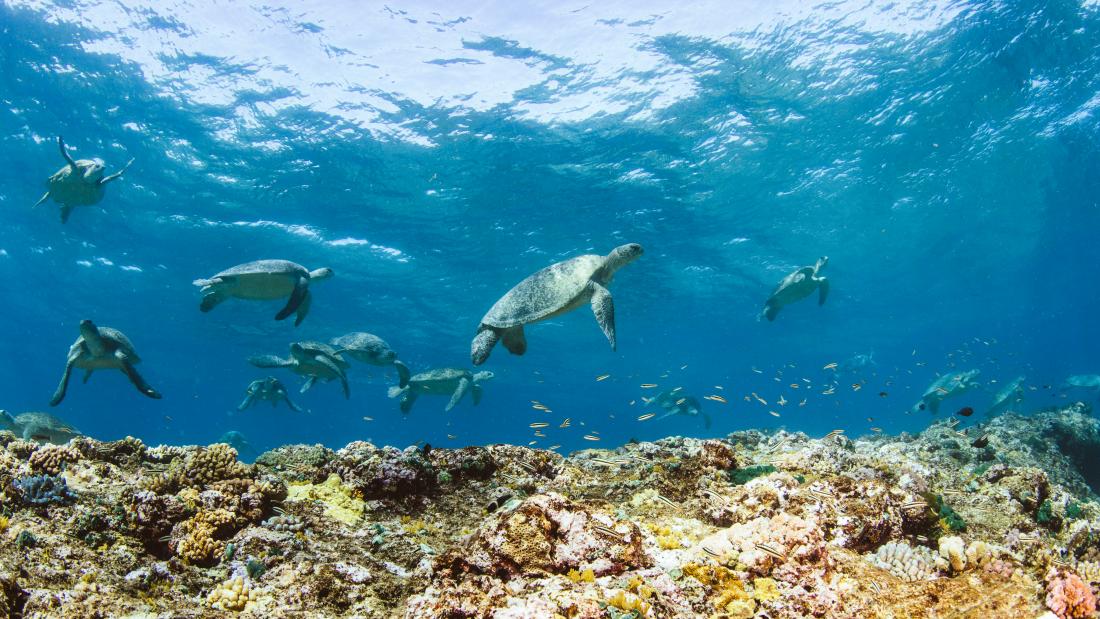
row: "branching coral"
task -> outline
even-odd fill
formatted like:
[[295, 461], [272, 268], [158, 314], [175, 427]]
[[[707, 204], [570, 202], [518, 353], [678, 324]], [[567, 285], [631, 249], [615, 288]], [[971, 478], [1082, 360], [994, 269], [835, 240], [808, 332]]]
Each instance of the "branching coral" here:
[[64, 478], [45, 475], [20, 478], [15, 481], [14, 485], [23, 501], [28, 504], [36, 505], [63, 504], [75, 499]]
[[28, 463], [32, 470], [43, 472], [52, 475], [58, 475], [70, 464], [77, 462], [81, 459], [81, 453], [71, 447], [63, 446], [47, 445], [36, 450], [28, 457]]

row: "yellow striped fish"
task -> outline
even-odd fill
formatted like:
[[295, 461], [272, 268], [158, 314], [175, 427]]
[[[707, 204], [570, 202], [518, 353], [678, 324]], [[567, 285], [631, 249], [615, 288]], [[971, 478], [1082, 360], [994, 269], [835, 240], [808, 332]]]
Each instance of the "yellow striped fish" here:
[[604, 375], [597, 376], [595, 380], [598, 382], [603, 381], [610, 377], [610, 374], [602, 374]]
[[651, 419], [655, 417], [655, 413], [646, 413], [642, 415], [641, 415], [636, 419], [639, 421], [645, 421]]

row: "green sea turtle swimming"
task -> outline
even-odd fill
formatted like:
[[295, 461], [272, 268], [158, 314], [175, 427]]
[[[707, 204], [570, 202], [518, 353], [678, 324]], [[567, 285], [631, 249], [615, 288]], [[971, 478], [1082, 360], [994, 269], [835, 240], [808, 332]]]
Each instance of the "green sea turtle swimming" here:
[[823, 256], [817, 260], [814, 266], [802, 267], [785, 277], [777, 286], [766, 302], [761, 315], [772, 322], [783, 307], [807, 297], [817, 290], [819, 305], [824, 305], [829, 292], [829, 282], [827, 278], [819, 275], [820, 271], [828, 262], [828, 256]]
[[235, 266], [219, 273], [208, 279], [196, 279], [193, 284], [202, 288], [203, 297], [199, 307], [202, 312], [209, 312], [217, 305], [229, 298], [253, 300], [272, 300], [290, 296], [286, 306], [274, 317], [281, 321], [296, 312], [295, 326], [300, 325], [308, 313], [313, 298], [309, 287], [312, 282], [325, 280], [333, 276], [333, 271], [327, 267], [310, 271], [296, 263], [284, 260], [259, 260]]
[[390, 398], [401, 396], [400, 409], [402, 413], [408, 413], [419, 395], [451, 395], [444, 411], [450, 411], [457, 405], [467, 392], [471, 393], [474, 405], [479, 404], [482, 396], [482, 383], [494, 377], [491, 371], [482, 371], [475, 373], [459, 368], [440, 368], [412, 375], [407, 386], [401, 387], [391, 387], [387, 393]]
[[685, 393], [681, 386], [670, 390], [664, 391], [652, 398], [641, 397], [643, 402], [646, 406], [654, 405], [661, 408], [664, 412], [653, 419], [657, 421], [676, 415], [692, 417], [700, 416], [703, 420], [705, 428], [709, 429], [711, 425], [711, 419], [706, 413], [702, 412], [702, 406], [698, 399]]
[[525, 325], [556, 317], [586, 304], [590, 304], [596, 319], [614, 351], [616, 347], [616, 333], [613, 300], [607, 286], [618, 269], [641, 256], [644, 250], [640, 244], [633, 243], [616, 247], [608, 256], [584, 255], [551, 265], [527, 277], [498, 300], [482, 318], [471, 347], [471, 359], [475, 366], [485, 362], [498, 340], [502, 339], [505, 347], [511, 354], [524, 355], [527, 345], [523, 329]]
[[364, 332], [352, 332], [330, 340], [330, 344], [344, 354], [360, 362], [378, 366], [394, 365], [399, 377], [399, 386], [403, 387], [408, 384], [410, 377], [409, 367], [397, 359], [397, 355], [384, 340], [372, 334]]
[[259, 368], [286, 368], [297, 374], [308, 377], [300, 390], [301, 394], [310, 389], [318, 379], [329, 381], [339, 378], [346, 398], [350, 398], [350, 390], [345, 372], [350, 366], [337, 349], [321, 342], [311, 341], [303, 341], [290, 344], [291, 357], [284, 359], [274, 355], [260, 355], [249, 358], [249, 363]]
[[946, 399], [963, 394], [978, 386], [975, 379], [980, 374], [980, 370], [974, 368], [973, 370], [954, 372], [943, 375], [933, 382], [923, 393], [919, 402], [913, 406], [910, 412], [915, 413], [919, 411], [926, 410], [933, 414], [938, 412], [940, 404]]
[[57, 444], [64, 444], [73, 438], [82, 435], [80, 431], [53, 415], [43, 412], [27, 412], [14, 417], [7, 412], [0, 410], [0, 429], [8, 430], [25, 440], [32, 440]]
[[131, 159], [121, 170], [110, 175], [104, 176], [105, 168], [104, 162], [98, 158], [74, 160], [68, 152], [62, 137], [58, 136], [57, 142], [62, 156], [67, 163], [47, 180], [48, 190], [34, 206], [37, 207], [51, 198], [61, 206], [60, 213], [61, 222], [66, 223], [73, 209], [78, 206], [87, 206], [96, 204], [104, 198], [106, 185], [122, 176], [135, 160]]
[[285, 402], [290, 409], [296, 412], [301, 412], [300, 408], [291, 401], [284, 385], [276, 377], [268, 377], [253, 381], [247, 388], [245, 398], [237, 408], [238, 411], [244, 411], [253, 405], [256, 401], [265, 400], [271, 402], [273, 408], [280, 402]]
[[130, 340], [120, 331], [107, 327], [98, 327], [90, 320], [82, 320], [80, 324], [80, 336], [70, 348], [63, 376], [50, 402], [50, 406], [57, 406], [65, 397], [69, 380], [74, 367], [85, 370], [83, 382], [87, 383], [93, 371], [107, 369], [117, 369], [123, 372], [140, 393], [154, 399], [160, 399], [162, 395], [148, 385], [134, 367], [140, 360]]

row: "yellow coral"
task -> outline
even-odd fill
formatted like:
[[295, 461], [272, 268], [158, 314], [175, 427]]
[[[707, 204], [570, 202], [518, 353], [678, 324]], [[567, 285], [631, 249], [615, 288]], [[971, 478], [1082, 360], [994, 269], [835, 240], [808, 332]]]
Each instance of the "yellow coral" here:
[[287, 489], [287, 501], [293, 501], [312, 500], [319, 501], [324, 504], [326, 516], [350, 525], [355, 525], [361, 520], [365, 511], [365, 502], [353, 495], [352, 490], [345, 485], [337, 474], [332, 474], [321, 484], [306, 483], [289, 485]]
[[240, 611], [253, 609], [255, 605], [255, 596], [251, 590], [249, 583], [238, 576], [221, 584], [210, 593], [207, 599], [208, 604], [213, 608], [220, 610]]
[[666, 550], [675, 550], [683, 547], [683, 537], [675, 532], [669, 527], [664, 525], [650, 524], [649, 527], [654, 535], [659, 548]]
[[566, 576], [574, 583], [585, 582], [591, 583], [595, 581], [594, 573], [592, 569], [587, 569], [581, 572], [575, 569], [570, 569]]
[[10, 524], [10, 519], [6, 516], [0, 516], [0, 533], [5, 532], [8, 528]]
[[756, 578], [753, 583], [754, 585], [753, 598], [760, 602], [769, 602], [774, 601], [780, 598], [781, 594], [777, 586], [776, 581], [770, 578]]
[[741, 580], [737, 578], [733, 571], [725, 567], [716, 565], [689, 563], [682, 567], [683, 574], [690, 576], [714, 590], [716, 596], [712, 602], [718, 615], [726, 619], [746, 619], [755, 616], [756, 603], [746, 590]]
[[648, 617], [651, 610], [650, 604], [644, 600], [638, 595], [623, 591], [619, 591], [607, 601], [608, 605], [627, 612], [631, 611], [636, 612], [638, 617]]

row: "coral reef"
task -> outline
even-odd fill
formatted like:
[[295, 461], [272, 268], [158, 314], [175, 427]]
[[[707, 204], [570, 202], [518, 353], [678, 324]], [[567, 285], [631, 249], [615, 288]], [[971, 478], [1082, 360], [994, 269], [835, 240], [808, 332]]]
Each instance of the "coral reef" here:
[[1034, 617], [1095, 618], [1100, 567], [1100, 508], [1079, 454], [1061, 451], [1082, 447], [1049, 428], [1090, 428], [1087, 412], [1068, 408], [1026, 417], [1002, 414], [981, 425], [990, 445], [977, 450], [947, 423], [935, 423], [920, 435], [812, 438], [800, 433], [742, 431], [721, 439], [674, 438], [569, 454], [505, 445], [456, 449], [391, 448], [358, 441], [336, 451], [319, 446], [288, 446], [260, 455], [250, 467], [228, 445], [148, 447], [134, 438], [105, 443], [78, 436], [65, 445], [40, 445], [6, 436], [0, 442], [5, 513], [0, 523], [0, 615], [31, 617], [185, 616], [190, 617], [564, 617], [571, 618], [646, 617]]

